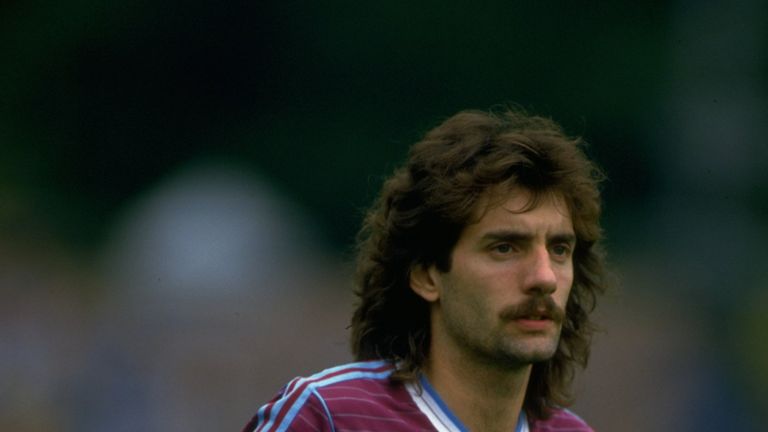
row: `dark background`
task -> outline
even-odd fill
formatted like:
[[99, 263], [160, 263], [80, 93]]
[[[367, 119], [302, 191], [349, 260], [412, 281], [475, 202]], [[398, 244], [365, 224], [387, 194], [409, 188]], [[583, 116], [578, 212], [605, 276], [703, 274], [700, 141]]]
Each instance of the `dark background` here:
[[768, 352], [766, 339], [768, 206], [768, 8], [762, 1], [588, 2], [584, 1], [392, 2], [183, 2], [175, 0], [118, 4], [82, 0], [64, 3], [0, 2], [0, 220], [0, 353], [6, 367], [0, 367], [0, 430], [48, 430], [236, 430], [293, 374], [307, 373], [346, 359], [346, 322], [350, 307], [349, 263], [355, 231], [381, 183], [425, 131], [462, 108], [488, 109], [509, 102], [557, 120], [572, 134], [582, 136], [609, 179], [604, 188], [607, 245], [620, 282], [598, 311], [603, 323], [589, 371], [578, 381], [576, 410], [600, 430], [753, 430], [765, 419]]

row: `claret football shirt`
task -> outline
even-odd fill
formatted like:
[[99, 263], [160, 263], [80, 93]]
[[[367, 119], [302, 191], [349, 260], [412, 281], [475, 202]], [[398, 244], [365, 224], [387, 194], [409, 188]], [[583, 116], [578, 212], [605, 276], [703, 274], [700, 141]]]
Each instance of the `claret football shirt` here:
[[[394, 369], [388, 361], [368, 361], [337, 366], [308, 377], [294, 379], [272, 400], [261, 408], [242, 432], [434, 432], [467, 432], [468, 430], [450, 410], [423, 375], [418, 386], [413, 383], [404, 384], [389, 379]], [[556, 410], [549, 419], [528, 422], [523, 412], [515, 432], [592, 432], [591, 428], [576, 415], [566, 410]]]

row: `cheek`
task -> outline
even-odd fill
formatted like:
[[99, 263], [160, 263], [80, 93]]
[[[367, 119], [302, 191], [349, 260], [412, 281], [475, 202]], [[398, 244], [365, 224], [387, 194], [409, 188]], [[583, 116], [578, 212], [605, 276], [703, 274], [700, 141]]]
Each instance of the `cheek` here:
[[441, 295], [442, 299], [442, 305], [446, 313], [454, 317], [461, 317], [461, 319], [472, 321], [480, 319], [488, 314], [492, 299], [487, 287], [477, 280], [455, 279], [450, 283], [445, 285]]
[[565, 309], [566, 306], [569, 299], [570, 293], [570, 289], [562, 289], [564, 290], [559, 290], [553, 295], [553, 299], [561, 308]]
[[565, 305], [569, 297], [570, 293], [572, 289], [574, 277], [571, 269], [567, 270], [569, 271], [564, 272], [558, 280], [558, 284], [557, 291], [553, 295], [558, 304]]

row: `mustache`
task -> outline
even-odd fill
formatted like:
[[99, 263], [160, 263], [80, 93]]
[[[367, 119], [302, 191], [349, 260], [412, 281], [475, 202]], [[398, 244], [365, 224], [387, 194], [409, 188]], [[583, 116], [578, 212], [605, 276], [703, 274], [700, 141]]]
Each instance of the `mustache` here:
[[536, 315], [555, 321], [557, 323], [562, 323], [565, 318], [565, 311], [556, 304], [552, 298], [548, 296], [542, 297], [534, 297], [526, 301], [519, 304], [510, 306], [502, 310], [500, 314], [501, 318], [505, 320], [512, 320], [519, 319]]

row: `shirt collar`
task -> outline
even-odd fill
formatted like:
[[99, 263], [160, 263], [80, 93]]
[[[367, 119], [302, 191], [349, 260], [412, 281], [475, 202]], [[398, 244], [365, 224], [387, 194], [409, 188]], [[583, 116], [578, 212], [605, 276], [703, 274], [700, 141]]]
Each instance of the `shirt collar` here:
[[[425, 375], [421, 374], [418, 387], [415, 383], [407, 383], [406, 387], [417, 406], [426, 416], [430, 421], [438, 432], [467, 432], [469, 431], [450, 409], [429, 382]], [[521, 410], [515, 430], [515, 432], [529, 432], [529, 428], [525, 412]]]

